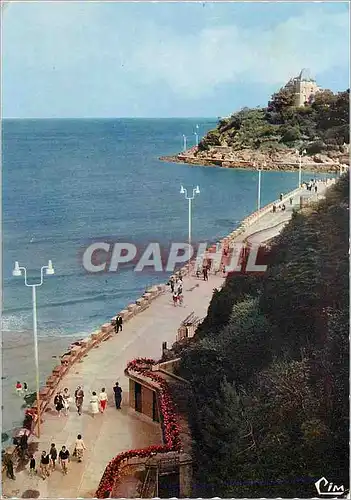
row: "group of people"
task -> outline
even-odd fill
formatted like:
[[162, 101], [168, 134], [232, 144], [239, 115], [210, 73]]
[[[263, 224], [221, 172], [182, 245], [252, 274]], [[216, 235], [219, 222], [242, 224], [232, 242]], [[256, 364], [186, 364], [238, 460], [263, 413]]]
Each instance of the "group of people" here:
[[[64, 475], [68, 473], [68, 464], [70, 460], [70, 453], [67, 447], [63, 445], [59, 453], [58, 452], [55, 443], [52, 443], [49, 452], [42, 451], [40, 458], [40, 472], [43, 480], [50, 476], [51, 472], [55, 470], [57, 459]], [[77, 458], [78, 462], [82, 462], [83, 454], [86, 447], [81, 434], [78, 434], [76, 439], [72, 456]], [[29, 472], [31, 476], [37, 473], [36, 462], [35, 456], [33, 454], [30, 456], [29, 467]]]
[[303, 186], [309, 191], [314, 191], [316, 194], [318, 190], [318, 187], [317, 180], [311, 178], [309, 182], [308, 183], [304, 183]]
[[183, 303], [183, 282], [181, 274], [177, 274], [177, 275], [171, 277], [168, 283], [170, 286], [171, 291], [173, 300], [173, 305], [175, 306], [184, 304]]
[[23, 382], [23, 384], [19, 381], [17, 381], [16, 386], [16, 391], [19, 396], [23, 396], [22, 395], [27, 393], [28, 391], [28, 386], [26, 382]]
[[115, 333], [119, 333], [117, 332], [122, 331], [123, 324], [123, 320], [121, 316], [119, 315], [117, 315], [117, 316], [114, 323]]
[[[90, 405], [91, 413], [93, 417], [98, 413], [103, 413], [106, 409], [108, 401], [108, 397], [105, 388], [102, 388], [99, 396], [93, 390], [90, 400]], [[73, 398], [72, 398], [68, 388], [64, 388], [63, 393], [59, 392], [54, 397], [54, 405], [59, 417], [61, 414], [64, 409], [65, 416], [68, 416], [71, 403], [73, 403]], [[74, 395], [75, 399], [75, 404], [77, 409], [78, 415], [82, 415], [82, 410], [84, 399], [84, 392], [82, 387], [78, 386], [75, 391]], [[122, 389], [117, 381], [114, 387], [113, 387], [116, 409], [120, 409], [122, 398]]]

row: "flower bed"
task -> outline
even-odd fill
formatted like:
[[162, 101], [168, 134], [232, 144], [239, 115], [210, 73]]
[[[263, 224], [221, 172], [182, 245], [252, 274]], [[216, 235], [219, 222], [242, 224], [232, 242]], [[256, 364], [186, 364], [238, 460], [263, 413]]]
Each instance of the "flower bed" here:
[[131, 371], [138, 373], [157, 383], [159, 387], [158, 389], [160, 405], [160, 411], [162, 415], [163, 425], [164, 445], [154, 445], [143, 449], [131, 450], [120, 453], [110, 461], [105, 470], [96, 493], [96, 498], [106, 498], [107, 494], [110, 494], [115, 482], [120, 478], [121, 468], [124, 461], [134, 457], [145, 458], [157, 453], [166, 453], [172, 451], [181, 451], [180, 429], [178, 424], [174, 405], [169, 390], [167, 382], [160, 376], [150, 370], [150, 367], [156, 363], [153, 359], [139, 358], [128, 363], [125, 372], [127, 374]]

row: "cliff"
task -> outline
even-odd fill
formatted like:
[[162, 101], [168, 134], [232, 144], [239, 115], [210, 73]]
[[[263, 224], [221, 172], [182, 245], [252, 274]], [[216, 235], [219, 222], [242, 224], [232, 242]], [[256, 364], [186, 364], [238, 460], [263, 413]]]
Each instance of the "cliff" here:
[[313, 101], [302, 107], [295, 107], [293, 93], [285, 88], [272, 96], [266, 108], [243, 109], [226, 118], [220, 119], [216, 128], [208, 132], [197, 147], [171, 157], [162, 157], [161, 160], [206, 165], [215, 165], [230, 168], [252, 168], [255, 164], [267, 169], [282, 170], [296, 170], [299, 164], [296, 151], [307, 151], [302, 160], [302, 168], [310, 170], [327, 171], [337, 171], [340, 164], [349, 164], [349, 90], [335, 94], [328, 90], [318, 92]]

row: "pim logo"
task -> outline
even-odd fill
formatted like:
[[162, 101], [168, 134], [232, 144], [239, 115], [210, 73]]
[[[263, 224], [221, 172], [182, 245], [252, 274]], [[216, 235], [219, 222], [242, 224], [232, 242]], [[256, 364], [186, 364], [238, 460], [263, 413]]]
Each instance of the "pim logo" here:
[[344, 487], [343, 485], [339, 486], [335, 485], [334, 484], [329, 482], [325, 477], [323, 477], [316, 482], [315, 481], [315, 486], [319, 495], [322, 496], [339, 496], [344, 494], [345, 492]]

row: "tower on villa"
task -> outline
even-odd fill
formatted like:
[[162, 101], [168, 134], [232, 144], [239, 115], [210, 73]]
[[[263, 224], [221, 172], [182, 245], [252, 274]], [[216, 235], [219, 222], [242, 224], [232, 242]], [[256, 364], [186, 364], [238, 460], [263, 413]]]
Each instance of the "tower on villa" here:
[[317, 92], [321, 90], [314, 79], [310, 75], [309, 70], [305, 69], [302, 69], [299, 75], [289, 80], [289, 81], [284, 88], [292, 90], [295, 95], [295, 106], [303, 106], [307, 103], [311, 102]]

